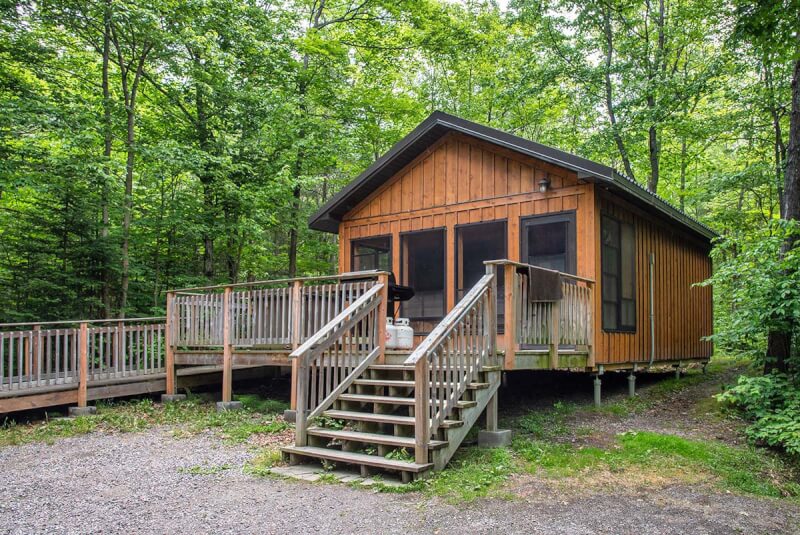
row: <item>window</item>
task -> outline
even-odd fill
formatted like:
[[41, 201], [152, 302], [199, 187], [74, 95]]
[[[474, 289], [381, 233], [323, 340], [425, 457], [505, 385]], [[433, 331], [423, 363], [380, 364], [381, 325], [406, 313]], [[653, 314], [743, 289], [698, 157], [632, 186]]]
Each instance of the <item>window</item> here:
[[575, 212], [564, 213], [523, 219], [521, 232], [522, 248], [522, 259], [526, 263], [567, 273], [576, 274], [576, 257]]
[[391, 271], [391, 237], [389, 236], [351, 240], [351, 266], [353, 271], [379, 270], [386, 271]]
[[444, 316], [445, 308], [445, 230], [432, 230], [401, 235], [401, 246], [402, 276], [403, 284], [410, 286], [414, 289], [415, 295], [411, 300], [402, 303], [402, 315], [411, 319], [439, 319]]
[[635, 274], [635, 238], [633, 225], [621, 222], [609, 216], [603, 215], [601, 221], [601, 230], [602, 248], [601, 252], [602, 274], [602, 321], [603, 329], [607, 331], [617, 331], [632, 332], [636, 331]]

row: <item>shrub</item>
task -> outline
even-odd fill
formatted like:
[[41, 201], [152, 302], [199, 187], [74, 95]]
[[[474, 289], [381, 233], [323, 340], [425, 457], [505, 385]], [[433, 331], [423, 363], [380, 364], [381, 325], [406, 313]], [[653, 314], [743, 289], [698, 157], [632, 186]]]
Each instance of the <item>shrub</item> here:
[[741, 376], [736, 386], [717, 396], [718, 400], [739, 408], [747, 418], [753, 422], [747, 429], [748, 437], [756, 443], [782, 448], [794, 456], [800, 455], [800, 386], [798, 378], [785, 374], [774, 372], [767, 375], [755, 377]]

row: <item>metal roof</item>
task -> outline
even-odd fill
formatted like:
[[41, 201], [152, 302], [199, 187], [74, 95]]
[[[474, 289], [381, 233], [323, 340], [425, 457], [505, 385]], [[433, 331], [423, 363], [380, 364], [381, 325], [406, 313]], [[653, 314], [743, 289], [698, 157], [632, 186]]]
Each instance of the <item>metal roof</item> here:
[[313, 229], [336, 233], [343, 216], [435, 142], [449, 132], [459, 132], [576, 172], [580, 179], [607, 185], [612, 190], [622, 193], [638, 204], [654, 208], [664, 216], [705, 239], [716, 238], [716, 232], [680, 210], [659, 196], [650, 192], [628, 177], [605, 165], [489, 127], [442, 112], [437, 111], [433, 113], [327, 202], [309, 219], [309, 226]]

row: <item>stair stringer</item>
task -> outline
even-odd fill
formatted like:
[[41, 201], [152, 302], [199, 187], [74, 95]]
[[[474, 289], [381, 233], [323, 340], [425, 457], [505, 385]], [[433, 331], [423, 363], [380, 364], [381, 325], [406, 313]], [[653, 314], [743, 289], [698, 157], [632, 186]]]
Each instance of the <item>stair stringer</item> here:
[[501, 371], [483, 371], [484, 376], [489, 384], [489, 388], [474, 390], [474, 400], [478, 404], [473, 407], [461, 410], [460, 420], [464, 422], [463, 426], [446, 430], [447, 446], [431, 452], [432, 461], [434, 465], [434, 471], [440, 471], [444, 469], [480, 416], [493, 396], [497, 394], [501, 381]]

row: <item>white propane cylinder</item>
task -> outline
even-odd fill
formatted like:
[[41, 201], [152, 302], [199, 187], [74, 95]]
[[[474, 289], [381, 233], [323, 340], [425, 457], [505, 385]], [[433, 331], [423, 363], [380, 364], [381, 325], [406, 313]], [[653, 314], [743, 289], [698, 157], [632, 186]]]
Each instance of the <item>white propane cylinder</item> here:
[[414, 342], [414, 331], [410, 324], [409, 318], [398, 318], [396, 321], [394, 326], [396, 334], [397, 344], [396, 348], [401, 349], [412, 349]]
[[394, 324], [392, 317], [386, 317], [386, 349], [398, 349], [398, 335], [397, 328]]

